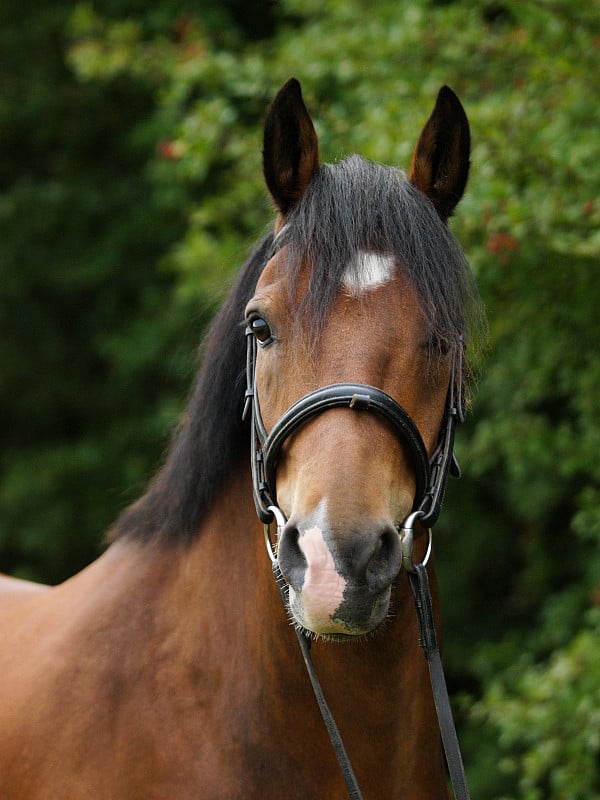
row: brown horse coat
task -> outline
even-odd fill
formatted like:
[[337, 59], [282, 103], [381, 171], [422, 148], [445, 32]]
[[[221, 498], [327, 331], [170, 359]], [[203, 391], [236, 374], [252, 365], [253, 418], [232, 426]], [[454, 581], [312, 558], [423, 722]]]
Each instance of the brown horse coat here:
[[[267, 427], [298, 397], [326, 382], [351, 379], [384, 386], [414, 417], [430, 454], [435, 447], [448, 381], [449, 362], [441, 347], [437, 357], [423, 352], [432, 338], [424, 294], [394, 257], [395, 271], [387, 276], [380, 260], [382, 283], [357, 276], [330, 300], [326, 314], [298, 311], [316, 273], [307, 254], [290, 283], [281, 252], [267, 263], [270, 236], [253, 256], [210, 333], [203, 367], [189, 412], [165, 466], [145, 495], [116, 525], [111, 546], [98, 560], [63, 584], [49, 589], [7, 578], [0, 579], [0, 799], [5, 800], [245, 800], [340, 800], [346, 796], [339, 770], [312, 695], [292, 629], [273, 578], [252, 501], [247, 432], [241, 424], [244, 305], [253, 298], [255, 313], [268, 314], [281, 344], [261, 350], [257, 374]], [[416, 620], [404, 573], [394, 579], [386, 618], [373, 635], [343, 642], [327, 641], [334, 617], [318, 607], [313, 658], [366, 800], [441, 800], [449, 795], [425, 660], [419, 650]], [[311, 609], [331, 598], [331, 564], [343, 576], [344, 530], [357, 536], [374, 518], [396, 526], [410, 510], [415, 487], [410, 462], [393, 433], [379, 420], [336, 410], [307, 426], [287, 444], [277, 471], [278, 495], [288, 517], [295, 519], [308, 577], [298, 589]], [[320, 174], [316, 135], [294, 80], [284, 86], [271, 108], [265, 128], [265, 176], [279, 212], [275, 231], [291, 220]], [[438, 240], [445, 236], [445, 221], [463, 192], [468, 170], [468, 127], [458, 100], [445, 88], [418, 142], [409, 182], [429, 198], [439, 218]], [[302, 323], [312, 314], [319, 330], [319, 348], [302, 347]], [[231, 347], [237, 353], [228, 373], [218, 372]], [[357, 161], [345, 169], [372, 174]], [[431, 206], [417, 198], [414, 214]], [[310, 550], [306, 532], [319, 529]], [[435, 591], [433, 560], [428, 570]], [[234, 345], [222, 340], [228, 330]]]

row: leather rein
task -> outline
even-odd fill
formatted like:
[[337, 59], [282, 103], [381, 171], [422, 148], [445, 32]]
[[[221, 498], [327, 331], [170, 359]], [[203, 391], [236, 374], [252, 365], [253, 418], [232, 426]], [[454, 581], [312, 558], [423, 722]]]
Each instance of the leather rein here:
[[[420, 633], [419, 643], [427, 661], [442, 740], [449, 772], [456, 800], [470, 800], [436, 636], [433, 605], [426, 568], [432, 549], [432, 527], [439, 517], [448, 475], [460, 477], [460, 469], [454, 454], [455, 425], [464, 421], [462, 390], [463, 350], [462, 344], [453, 351], [451, 373], [444, 416], [436, 449], [429, 459], [419, 430], [405, 409], [384, 391], [370, 385], [355, 383], [337, 383], [320, 388], [304, 396], [287, 409], [269, 432], [264, 428], [256, 388], [257, 339], [247, 326], [246, 388], [243, 418], [251, 414], [251, 459], [254, 502], [258, 516], [264, 526], [265, 541], [277, 584], [287, 608], [288, 588], [280, 573], [275, 549], [271, 544], [269, 526], [275, 519], [279, 538], [288, 520], [277, 504], [276, 485], [277, 460], [284, 442], [296, 431], [314, 417], [332, 408], [344, 407], [354, 411], [375, 413], [389, 422], [398, 438], [411, 454], [414, 467], [416, 488], [413, 509], [398, 531], [402, 549], [402, 566], [406, 569], [415, 601]], [[362, 800], [362, 795], [336, 724], [322, 691], [310, 654], [311, 638], [309, 633], [295, 628], [309, 678], [343, 776], [350, 800]], [[416, 519], [428, 530], [428, 546], [423, 562], [413, 563], [413, 530]], [[267, 262], [282, 248], [287, 225], [274, 237]]]

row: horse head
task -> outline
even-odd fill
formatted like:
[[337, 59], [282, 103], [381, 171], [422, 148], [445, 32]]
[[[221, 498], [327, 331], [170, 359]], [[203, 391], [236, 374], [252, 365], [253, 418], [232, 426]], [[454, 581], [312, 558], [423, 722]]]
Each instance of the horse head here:
[[[255, 353], [253, 383], [259, 431], [266, 468], [267, 501], [257, 503], [268, 516], [270, 503], [282, 511], [277, 546], [277, 563], [287, 587], [290, 613], [296, 625], [320, 635], [336, 638], [366, 634], [378, 628], [388, 618], [393, 585], [403, 564], [399, 530], [407, 516], [425, 503], [430, 460], [445, 428], [449, 392], [459, 391], [456, 364], [464, 346], [468, 267], [446, 221], [464, 191], [469, 167], [469, 128], [462, 106], [452, 91], [444, 86], [417, 143], [409, 175], [353, 156], [335, 165], [320, 165], [317, 136], [297, 82], [291, 78], [278, 93], [267, 115], [264, 139], [264, 175], [278, 212], [273, 249], [246, 309], [247, 330]], [[278, 443], [269, 457], [272, 432]]]

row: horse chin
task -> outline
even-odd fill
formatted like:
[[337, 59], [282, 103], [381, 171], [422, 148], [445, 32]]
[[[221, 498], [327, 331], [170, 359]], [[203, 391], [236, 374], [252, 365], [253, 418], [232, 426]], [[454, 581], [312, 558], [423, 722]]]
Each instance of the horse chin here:
[[312, 636], [332, 641], [352, 641], [374, 634], [388, 620], [391, 591], [390, 587], [375, 596], [364, 590], [349, 592], [347, 597], [332, 615], [327, 609], [321, 612], [316, 608], [306, 608], [302, 598], [302, 593], [295, 592], [293, 588], [289, 587], [288, 607], [291, 619], [295, 626]]

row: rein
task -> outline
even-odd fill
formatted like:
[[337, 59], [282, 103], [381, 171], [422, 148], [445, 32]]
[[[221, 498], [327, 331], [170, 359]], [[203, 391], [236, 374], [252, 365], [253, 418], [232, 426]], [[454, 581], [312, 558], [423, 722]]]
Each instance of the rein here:
[[[438, 720], [449, 773], [456, 800], [470, 800], [461, 754], [453, 718], [436, 635], [433, 605], [426, 568], [432, 549], [431, 529], [439, 517], [448, 475], [460, 477], [460, 469], [454, 454], [455, 425], [464, 421], [462, 394], [463, 347], [457, 348], [453, 354], [450, 380], [438, 445], [430, 460], [417, 426], [403, 407], [382, 390], [365, 384], [337, 383], [320, 388], [304, 396], [287, 409], [268, 434], [263, 423], [256, 388], [257, 341], [249, 327], [245, 331], [247, 342], [246, 387], [243, 420], [251, 413], [251, 457], [253, 493], [257, 514], [264, 526], [265, 543], [284, 605], [288, 605], [288, 588], [280, 573], [276, 553], [270, 540], [269, 526], [275, 520], [279, 538], [288, 520], [277, 504], [276, 487], [277, 458], [285, 441], [310, 419], [332, 408], [345, 407], [356, 412], [370, 412], [380, 415], [390, 423], [399, 439], [410, 451], [415, 471], [416, 492], [413, 509], [398, 532], [402, 550], [402, 566], [406, 569], [415, 604], [420, 634], [419, 642], [427, 661]], [[350, 800], [362, 800], [362, 795], [334, 718], [326, 701], [310, 655], [311, 639], [309, 632], [295, 629], [312, 688], [341, 770]], [[419, 565], [413, 562], [413, 528], [416, 518], [428, 529], [429, 541], [425, 557]], [[267, 261], [274, 256], [283, 245], [284, 226], [274, 239]]]

